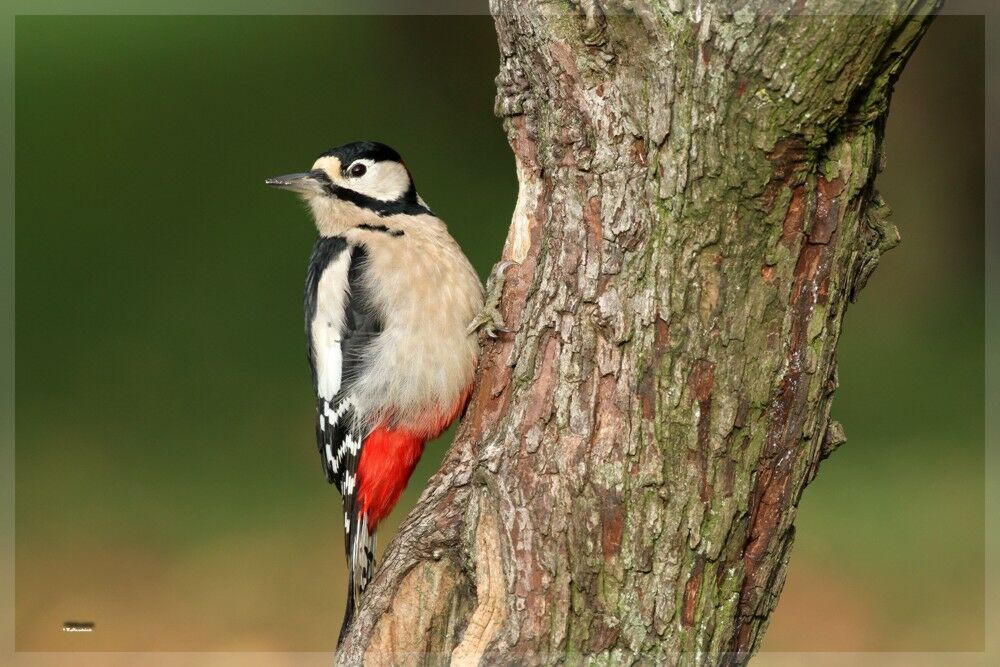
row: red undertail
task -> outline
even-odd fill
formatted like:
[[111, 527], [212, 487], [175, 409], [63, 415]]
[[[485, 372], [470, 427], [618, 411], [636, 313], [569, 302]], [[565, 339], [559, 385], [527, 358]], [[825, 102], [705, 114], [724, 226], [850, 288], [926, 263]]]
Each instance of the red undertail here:
[[360, 484], [358, 495], [360, 513], [367, 514], [369, 531], [373, 532], [379, 523], [391, 510], [396, 503], [423, 451], [425, 439], [405, 430], [392, 430], [380, 425], [365, 440], [358, 466], [358, 480]]
[[384, 424], [376, 428], [365, 441], [362, 449], [357, 471], [359, 487], [358, 493], [359, 509], [362, 514], [367, 514], [369, 531], [373, 533], [379, 522], [387, 516], [397, 502], [422, 454], [426, 442], [438, 436], [458, 417], [465, 405], [471, 392], [471, 387], [462, 395], [453, 408], [440, 416], [431, 419], [429, 424], [416, 429], [409, 429], [402, 427], [390, 428]]

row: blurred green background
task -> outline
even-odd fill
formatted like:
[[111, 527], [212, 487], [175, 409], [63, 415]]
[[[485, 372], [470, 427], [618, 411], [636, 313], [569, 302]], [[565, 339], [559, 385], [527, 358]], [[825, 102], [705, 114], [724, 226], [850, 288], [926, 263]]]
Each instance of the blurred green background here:
[[[361, 137], [386, 141], [405, 155], [422, 192], [484, 275], [500, 253], [516, 194], [513, 160], [492, 109], [498, 56], [489, 17], [18, 17], [16, 21], [16, 638], [18, 650], [330, 650], [345, 599], [338, 495], [324, 483], [312, 437], [312, 402], [302, 334], [301, 290], [314, 230], [300, 202], [263, 186], [264, 177], [304, 169], [325, 148]], [[950, 16], [937, 19], [898, 84], [887, 132], [888, 167], [879, 181], [905, 240], [883, 263], [845, 323], [835, 413], [851, 440], [826, 463], [802, 501], [789, 579], [765, 643], [769, 650], [980, 650], [984, 641], [983, 314], [983, 20]], [[400, 506], [383, 529], [383, 546], [439, 462], [447, 441], [430, 446]], [[94, 620], [98, 630], [92, 636], [60, 632], [64, 620]]]

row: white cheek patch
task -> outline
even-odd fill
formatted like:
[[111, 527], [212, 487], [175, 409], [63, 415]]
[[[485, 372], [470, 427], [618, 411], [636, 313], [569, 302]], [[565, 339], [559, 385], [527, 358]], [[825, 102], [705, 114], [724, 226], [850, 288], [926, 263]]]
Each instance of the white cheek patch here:
[[[411, 179], [406, 167], [396, 161], [375, 161], [363, 158], [354, 161], [346, 166], [346, 176], [342, 172], [343, 166], [338, 158], [331, 156], [319, 158], [313, 165], [313, 170], [323, 170], [333, 184], [351, 190], [380, 201], [396, 201], [411, 188]], [[350, 176], [351, 167], [360, 163], [367, 168], [363, 176]]]
[[372, 162], [368, 160], [358, 160], [367, 166], [367, 172], [361, 177], [354, 177], [348, 176], [346, 180], [347, 187], [360, 193], [381, 201], [394, 201], [403, 196], [410, 189], [410, 177], [405, 167], [397, 162], [388, 161]]

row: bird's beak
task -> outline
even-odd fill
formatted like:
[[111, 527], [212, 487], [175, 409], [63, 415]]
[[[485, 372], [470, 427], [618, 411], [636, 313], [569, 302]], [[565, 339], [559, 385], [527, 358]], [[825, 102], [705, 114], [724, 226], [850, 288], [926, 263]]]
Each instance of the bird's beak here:
[[322, 184], [315, 174], [311, 172], [298, 173], [279, 176], [266, 179], [265, 184], [272, 187], [291, 191], [303, 194], [318, 194], [322, 192]]

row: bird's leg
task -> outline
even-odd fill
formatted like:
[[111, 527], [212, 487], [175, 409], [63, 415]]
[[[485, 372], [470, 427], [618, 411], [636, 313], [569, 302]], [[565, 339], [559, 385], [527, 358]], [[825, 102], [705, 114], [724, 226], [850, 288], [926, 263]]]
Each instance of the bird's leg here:
[[499, 308], [505, 283], [505, 271], [515, 262], [507, 261], [502, 261], [495, 266], [487, 281], [486, 288], [486, 299], [482, 310], [477, 314], [469, 325], [467, 331], [471, 334], [481, 330], [490, 338], [496, 338], [498, 333], [513, 333], [506, 326]]

